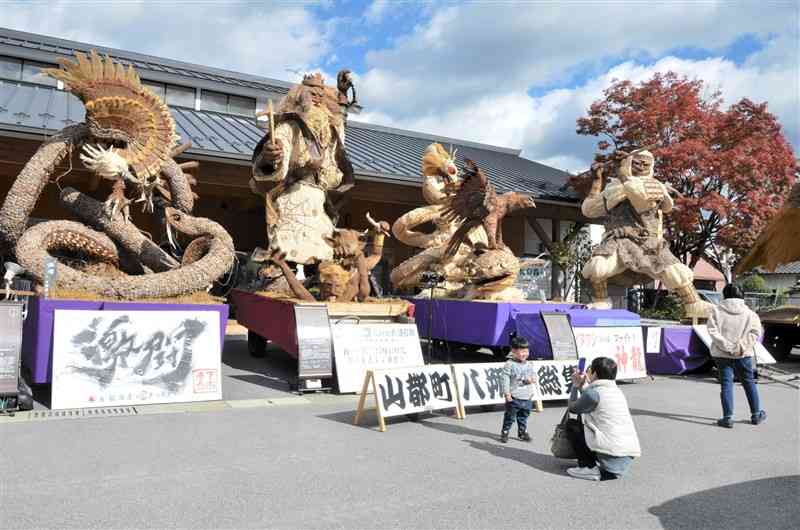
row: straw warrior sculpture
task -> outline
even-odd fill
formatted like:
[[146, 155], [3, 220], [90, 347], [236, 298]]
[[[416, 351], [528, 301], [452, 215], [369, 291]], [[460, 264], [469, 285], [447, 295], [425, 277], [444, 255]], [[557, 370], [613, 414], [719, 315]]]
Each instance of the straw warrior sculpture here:
[[[78, 52], [76, 62], [61, 60], [62, 69], [46, 69], [45, 73], [62, 81], [86, 106], [86, 122], [65, 128], [45, 142], [25, 166], [9, 191], [0, 210], [0, 241], [3, 253], [13, 253], [20, 264], [38, 281], [43, 282], [45, 257], [52, 256], [62, 259], [57, 265], [57, 288], [73, 291], [88, 291], [104, 297], [126, 299], [175, 297], [205, 290], [231, 267], [234, 259], [233, 241], [221, 226], [211, 220], [190, 216], [195, 196], [190, 188], [193, 181], [173, 159], [191, 145], [176, 147], [175, 125], [167, 107], [155, 94], [141, 84], [136, 72], [92, 51], [90, 58]], [[61, 202], [88, 226], [70, 221], [47, 221], [27, 229], [29, 217], [57, 165], [82, 148], [80, 159], [97, 177], [113, 181], [113, 191], [105, 205], [72, 188], [61, 190]], [[164, 252], [128, 220], [130, 200], [125, 194], [130, 188], [136, 192], [136, 202], [143, 203], [146, 211], [158, 210], [164, 215], [168, 234], [175, 230], [195, 239], [184, 254], [183, 265]]]
[[[251, 188], [257, 193], [265, 195], [267, 232], [270, 249], [280, 248], [291, 262], [306, 264], [333, 258], [332, 250], [325, 240], [333, 234], [338, 210], [343, 201], [343, 194], [354, 185], [353, 169], [345, 151], [344, 108], [354, 103], [347, 103], [347, 95], [339, 92], [336, 88], [326, 86], [320, 74], [307, 76], [283, 98], [270, 124], [270, 129], [254, 150]], [[353, 88], [348, 71], [342, 71], [338, 80], [339, 91]]]
[[617, 178], [611, 178], [602, 189], [603, 165], [594, 166], [596, 172], [591, 191], [582, 204], [582, 213], [588, 218], [603, 218], [606, 230], [601, 243], [593, 250], [591, 258], [581, 273], [593, 286], [594, 301], [591, 307], [600, 308], [611, 308], [607, 290], [608, 282], [612, 281], [628, 285], [651, 280], [660, 280], [667, 289], [676, 292], [685, 305], [686, 314], [691, 317], [707, 317], [708, 304], [700, 299], [693, 285], [693, 272], [670, 252], [668, 244], [663, 237], [662, 215], [672, 210], [673, 201], [666, 186], [653, 177], [654, 157], [649, 151], [641, 149], [628, 154], [621, 152]]

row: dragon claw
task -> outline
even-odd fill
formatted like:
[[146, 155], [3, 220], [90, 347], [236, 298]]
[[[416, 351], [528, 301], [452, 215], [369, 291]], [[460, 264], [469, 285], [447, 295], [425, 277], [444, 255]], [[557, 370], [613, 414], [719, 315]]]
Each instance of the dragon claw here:
[[121, 214], [125, 223], [127, 223], [130, 217], [130, 206], [131, 202], [125, 195], [125, 184], [118, 180], [114, 185], [112, 192], [105, 204], [106, 209], [109, 216], [112, 220], [117, 214]]

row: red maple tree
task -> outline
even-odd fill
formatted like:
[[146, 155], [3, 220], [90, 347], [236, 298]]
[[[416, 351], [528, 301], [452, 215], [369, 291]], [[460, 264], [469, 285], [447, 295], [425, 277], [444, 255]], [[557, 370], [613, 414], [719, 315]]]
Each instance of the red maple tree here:
[[[683, 195], [675, 198], [676, 208], [665, 218], [665, 235], [674, 254], [692, 267], [702, 256], [724, 272], [732, 266], [722, 257], [728, 251], [732, 252], [736, 261], [746, 253], [769, 220], [783, 203], [796, 176], [796, 163], [794, 154], [775, 116], [767, 111], [767, 103], [755, 103], [745, 98], [723, 110], [720, 92], [709, 92], [702, 81], [670, 73], [655, 73], [652, 78], [637, 85], [628, 80], [615, 80], [604, 93], [605, 97], [590, 106], [588, 115], [577, 120], [577, 134], [602, 137], [597, 146], [596, 161], [610, 161], [616, 148], [626, 151], [654, 143], [655, 177], [671, 185]], [[573, 178], [575, 188], [585, 187], [587, 174]]]

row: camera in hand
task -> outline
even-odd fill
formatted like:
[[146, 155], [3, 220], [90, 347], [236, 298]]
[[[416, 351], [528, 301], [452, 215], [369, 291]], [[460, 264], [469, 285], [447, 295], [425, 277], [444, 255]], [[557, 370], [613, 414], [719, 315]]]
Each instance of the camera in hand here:
[[421, 283], [426, 286], [434, 286], [442, 283], [445, 281], [445, 277], [443, 274], [433, 271], [424, 271], [421, 275]]

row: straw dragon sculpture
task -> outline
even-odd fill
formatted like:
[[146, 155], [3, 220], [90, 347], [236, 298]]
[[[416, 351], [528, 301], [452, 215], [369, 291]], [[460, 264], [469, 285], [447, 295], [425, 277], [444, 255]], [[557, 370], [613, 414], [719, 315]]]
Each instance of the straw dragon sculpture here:
[[[422, 194], [428, 205], [409, 211], [396, 220], [392, 227], [392, 233], [398, 240], [407, 245], [422, 249], [419, 253], [404, 261], [392, 270], [390, 277], [393, 286], [398, 289], [411, 288], [421, 285], [423, 272], [434, 270], [444, 275], [446, 281], [441, 287], [446, 295], [453, 293], [464, 287], [464, 277], [463, 266], [471, 254], [467, 246], [463, 246], [452, 256], [448, 258], [444, 254], [448, 241], [458, 228], [458, 224], [444, 218], [444, 203], [447, 197], [446, 184], [458, 182], [459, 174], [454, 160], [455, 152], [449, 153], [439, 143], [433, 143], [426, 149], [422, 159], [422, 171], [423, 179]], [[477, 227], [467, 235], [471, 244], [488, 243], [486, 234], [482, 227]], [[426, 223], [432, 223], [435, 230], [431, 233], [419, 232], [414, 229]]]
[[[191, 145], [176, 146], [175, 125], [167, 107], [154, 93], [142, 85], [136, 72], [92, 51], [91, 55], [76, 54], [77, 61], [61, 60], [62, 69], [47, 69], [45, 73], [61, 81], [85, 104], [86, 122], [66, 127], [43, 143], [19, 174], [0, 208], [0, 246], [4, 253], [13, 253], [20, 264], [39, 282], [43, 282], [45, 257], [57, 256], [57, 288], [91, 292], [97, 295], [118, 299], [169, 298], [203, 291], [230, 269], [234, 259], [233, 241], [223, 227], [213, 221], [191, 216], [195, 196], [191, 189], [194, 179], [182, 171], [197, 163], [179, 164], [173, 159]], [[111, 194], [105, 205], [73, 188], [64, 188], [60, 195], [61, 203], [85, 224], [67, 220], [43, 222], [27, 228], [29, 217], [59, 163], [71, 159], [77, 150], [85, 167], [98, 177], [114, 182]], [[194, 239], [187, 248], [180, 263], [148, 238], [129, 219], [130, 200], [125, 191], [135, 191], [135, 201], [143, 203], [145, 212], [162, 212], [170, 241], [173, 230]]]
[[[434, 143], [427, 148], [422, 158], [423, 196], [430, 205], [407, 212], [394, 223], [392, 230], [397, 239], [408, 245], [423, 249], [420, 253], [404, 261], [391, 272], [391, 281], [396, 288], [421, 287], [423, 273], [428, 271], [440, 273], [445, 280], [439, 287], [441, 294], [458, 298], [504, 300], [523, 298], [523, 294], [513, 286], [519, 272], [519, 261], [503, 243], [500, 225], [504, 216], [516, 209], [534, 207], [533, 199], [520, 194], [497, 194], [482, 171], [472, 161], [466, 160], [464, 173], [460, 175], [454, 159], [455, 153], [448, 153], [440, 144]], [[415, 227], [431, 222], [435, 229], [431, 234], [414, 231]]]

